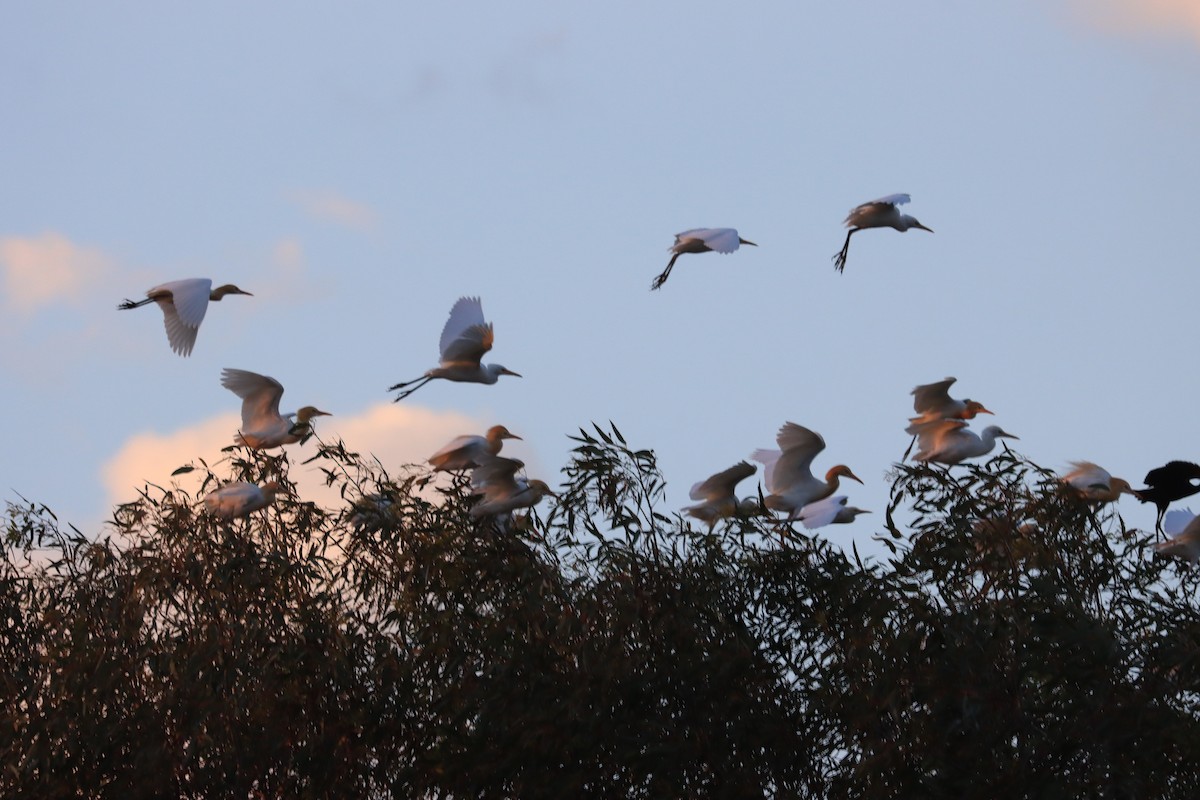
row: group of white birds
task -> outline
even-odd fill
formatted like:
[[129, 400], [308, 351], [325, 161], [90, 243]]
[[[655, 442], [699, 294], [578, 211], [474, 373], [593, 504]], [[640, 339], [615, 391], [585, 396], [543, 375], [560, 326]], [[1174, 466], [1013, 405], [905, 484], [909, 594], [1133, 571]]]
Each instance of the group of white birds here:
[[[757, 467], [744, 460], [693, 485], [686, 513], [712, 526], [724, 518], [778, 511], [810, 528], [849, 523], [867, 510], [848, 505], [848, 496], [837, 494], [841, 477], [863, 483], [846, 465], [835, 465], [820, 479], [812, 474], [812, 463], [826, 445], [819, 433], [787, 421], [776, 434], [778, 449], [756, 449], [749, 458], [764, 465], [763, 509], [756, 497], [737, 498], [736, 485], [756, 473]], [[522, 477], [523, 461], [499, 456], [504, 439], [521, 439], [498, 424], [482, 436], [466, 435], [454, 439], [427, 460], [434, 471], [471, 471], [470, 488], [480, 499], [471, 507], [472, 516], [500, 515], [535, 505], [548, 495], [556, 496], [544, 481]], [[991, 453], [1000, 438], [1019, 438], [992, 424], [977, 434], [968, 428], [970, 419], [992, 412], [977, 401], [950, 397], [954, 377], [912, 389], [914, 412], [905, 431], [913, 437], [903, 461], [916, 445], [914, 460], [950, 466]], [[495, 343], [493, 325], [485, 319], [479, 297], [462, 297], [453, 305], [439, 341], [439, 363], [420, 377], [390, 386], [399, 401], [434, 379], [491, 385], [504, 375], [521, 376], [499, 364], [482, 364], [482, 359]], [[227, 368], [222, 373], [221, 384], [242, 399], [242, 423], [234, 442], [256, 450], [304, 442], [312, 432], [311, 419], [328, 413], [309, 405], [285, 414], [278, 410], [284, 387], [277, 380], [251, 371]], [[1061, 477], [1064, 485], [1086, 503], [1111, 503], [1125, 492], [1159, 505], [1160, 524], [1169, 501], [1200, 491], [1200, 467], [1176, 461], [1146, 476], [1151, 487], [1140, 492], [1091, 462], [1072, 462], [1072, 470]], [[117, 307], [128, 310], [154, 302], [161, 308], [170, 347], [181, 356], [190, 355], [209, 304], [231, 294], [251, 295], [231, 283], [213, 289], [211, 280], [198, 278], [170, 282], [151, 288], [142, 301], [126, 300]], [[852, 208], [844, 223], [849, 229], [842, 249], [832, 257], [837, 271], [844, 270], [851, 236], [860, 230], [884, 227], [933, 231], [897, 209], [911, 200], [907, 194], [893, 194]], [[273, 480], [261, 486], [242, 482], [228, 483], [205, 497], [207, 512], [224, 519], [244, 517], [271, 504], [282, 488]], [[709, 252], [732, 253], [743, 244], [757, 246], [732, 228], [701, 228], [676, 234], [667, 268], [652, 281], [652, 290], [664, 285], [680, 254]], [[1158, 545], [1159, 551], [1200, 561], [1200, 524], [1170, 513], [1165, 528], [1174, 537]], [[1153, 496], [1155, 473], [1169, 474], [1175, 466], [1180, 488], [1170, 498]]]

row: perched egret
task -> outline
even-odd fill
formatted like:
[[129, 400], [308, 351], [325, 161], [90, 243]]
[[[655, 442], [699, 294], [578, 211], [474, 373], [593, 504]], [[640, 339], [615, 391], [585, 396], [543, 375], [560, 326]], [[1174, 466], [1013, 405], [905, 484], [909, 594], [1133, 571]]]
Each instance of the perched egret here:
[[791, 422], [786, 422], [776, 435], [780, 450], [758, 449], [750, 457], [764, 464], [764, 483], [770, 494], [764, 499], [768, 509], [788, 512], [790, 519], [794, 519], [805, 506], [832, 495], [839, 488], [839, 477], [844, 477], [863, 483], [846, 465], [838, 465], [827, 471], [824, 481], [815, 478], [810, 470], [814, 458], [826, 447], [823, 438], [816, 432]]
[[910, 425], [905, 431], [919, 438], [919, 450], [913, 459], [924, 462], [935, 462], [950, 465], [957, 464], [964, 460], [988, 454], [994, 447], [997, 438], [1020, 439], [996, 426], [988, 426], [978, 435], [967, 429], [968, 422], [956, 419], [942, 419]]
[[1189, 509], [1171, 511], [1165, 514], [1162, 523], [1163, 530], [1169, 538], [1154, 545], [1156, 553], [1186, 559], [1194, 564], [1200, 562], [1200, 517], [1195, 516]]
[[429, 457], [428, 462], [435, 471], [456, 471], [480, 466], [484, 458], [499, 455], [504, 439], [521, 439], [521, 437], [511, 433], [502, 424], [490, 427], [484, 436], [472, 435], [465, 435], [457, 437]]
[[[993, 414], [979, 402], [968, 399], [954, 399], [949, 396], [949, 389], [957, 380], [953, 377], [948, 377], [941, 381], [915, 387], [911, 393], [914, 398], [913, 406], [918, 416], [908, 419], [911, 424], [923, 423], [943, 419], [973, 419], [977, 414]], [[915, 434], [901, 460], [906, 460], [916, 440]]]
[[297, 411], [284, 414], [279, 413], [279, 403], [285, 388], [278, 381], [270, 377], [239, 369], [227, 368], [222, 371], [221, 384], [242, 399], [242, 428], [235, 436], [235, 442], [256, 449], [267, 449], [301, 441], [311, 433], [310, 421], [314, 416], [331, 415], [312, 406], [304, 406]]
[[1194, 481], [1200, 480], [1200, 465], [1183, 461], [1171, 461], [1161, 467], [1151, 470], [1145, 477], [1146, 488], [1133, 491], [1140, 501], [1154, 503], [1157, 508], [1156, 532], [1162, 533], [1164, 515], [1170, 503], [1200, 492], [1200, 485]]
[[541, 501], [546, 495], [557, 496], [544, 481], [517, 477], [516, 473], [525, 466], [520, 460], [496, 456], [486, 456], [481, 465], [474, 469], [471, 476], [472, 493], [483, 497], [470, 511], [472, 517], [504, 514], [520, 508], [531, 508]]
[[735, 493], [736, 484], [755, 473], [757, 467], [745, 461], [741, 462], [692, 486], [689, 495], [692, 500], [701, 501], [695, 505], [682, 509], [689, 515], [709, 524], [710, 530], [720, 519], [738, 515], [754, 513], [758, 508], [758, 501], [748, 499], [739, 501]]
[[119, 310], [132, 309], [155, 301], [163, 311], [165, 327], [170, 345], [173, 351], [182, 356], [189, 356], [193, 348], [200, 324], [204, 318], [209, 301], [215, 302], [230, 294], [252, 295], [229, 283], [212, 290], [212, 281], [204, 278], [192, 278], [165, 283], [148, 290], [146, 299], [138, 301], [126, 300], [117, 306]]
[[841, 273], [844, 269], [851, 237], [857, 231], [870, 228], [890, 227], [903, 233], [912, 228], [933, 232], [913, 217], [899, 212], [897, 206], [910, 202], [910, 195], [901, 193], [888, 196], [862, 204], [851, 210], [843, 224], [850, 228], [842, 249], [833, 258], [836, 270]]
[[455, 303], [441, 334], [439, 366], [429, 370], [420, 378], [390, 386], [389, 391], [402, 390], [395, 401], [403, 399], [431, 380], [441, 378], [453, 381], [495, 384], [501, 375], [522, 376], [498, 364], [481, 365], [480, 360], [492, 347], [494, 337], [492, 324], [485, 321], [480, 300], [476, 297], [462, 297]]
[[847, 524], [852, 523], [857, 515], [872, 512], [862, 509], [846, 505], [848, 500], [847, 496], [837, 495], [809, 504], [800, 510], [798, 517], [806, 529], [815, 529], [830, 524]]
[[270, 481], [260, 487], [252, 483], [242, 482], [228, 483], [205, 496], [204, 502], [207, 512], [217, 518], [228, 520], [244, 517], [273, 503], [277, 494], [284, 490], [278, 482]]
[[1134, 491], [1128, 482], [1123, 479], [1112, 477], [1108, 471], [1091, 462], [1081, 461], [1070, 462], [1072, 469], [1061, 477], [1062, 482], [1082, 499], [1089, 502], [1104, 503], [1115, 502], [1122, 493], [1134, 494]]
[[741, 238], [735, 228], [702, 228], [689, 230], [675, 235], [675, 242], [669, 249], [673, 254], [665, 270], [654, 279], [651, 286], [652, 290], [659, 289], [666, 281], [678, 257], [686, 253], [701, 253], [713, 251], [725, 254], [734, 253], [742, 244], [757, 246], [755, 243]]

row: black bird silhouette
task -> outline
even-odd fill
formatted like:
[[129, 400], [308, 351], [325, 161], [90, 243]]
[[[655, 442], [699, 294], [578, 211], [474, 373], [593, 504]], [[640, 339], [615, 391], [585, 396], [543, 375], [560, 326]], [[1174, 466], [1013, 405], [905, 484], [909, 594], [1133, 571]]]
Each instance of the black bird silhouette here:
[[1158, 512], [1156, 524], [1156, 533], [1162, 533], [1163, 518], [1170, 503], [1200, 492], [1200, 483], [1196, 483], [1200, 478], [1200, 465], [1183, 461], [1171, 461], [1161, 467], [1151, 470], [1145, 477], [1146, 488], [1133, 491], [1142, 502], [1151, 502], [1155, 504]]

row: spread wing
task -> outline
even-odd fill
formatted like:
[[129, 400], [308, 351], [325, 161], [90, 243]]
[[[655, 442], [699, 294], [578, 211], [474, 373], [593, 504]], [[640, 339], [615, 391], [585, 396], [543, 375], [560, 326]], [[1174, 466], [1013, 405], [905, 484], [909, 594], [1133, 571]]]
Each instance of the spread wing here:
[[777, 435], [777, 442], [783, 452], [775, 466], [774, 472], [775, 482], [782, 487], [791, 487], [802, 481], [812, 479], [811, 465], [816, 456], [825, 448], [824, 440], [818, 433], [794, 423], [786, 422]]
[[755, 473], [757, 468], [744, 460], [737, 464], [704, 480], [693, 485], [689, 494], [690, 498], [697, 501], [716, 501], [733, 495], [737, 483]]
[[936, 414], [951, 402], [948, 389], [957, 381], [954, 377], [948, 377], [938, 382], [915, 387], [911, 393], [914, 398], [914, 409], [919, 415]]
[[279, 405], [284, 389], [281, 383], [271, 377], [240, 369], [227, 368], [222, 371], [221, 384], [242, 399], [242, 426], [245, 431], [259, 430], [265, 424], [273, 423], [280, 418]]
[[480, 299], [476, 297], [462, 297], [454, 304], [442, 332], [439, 345], [441, 361], [465, 360], [464, 353], [480, 352], [475, 361], [491, 347], [491, 327], [484, 318]]

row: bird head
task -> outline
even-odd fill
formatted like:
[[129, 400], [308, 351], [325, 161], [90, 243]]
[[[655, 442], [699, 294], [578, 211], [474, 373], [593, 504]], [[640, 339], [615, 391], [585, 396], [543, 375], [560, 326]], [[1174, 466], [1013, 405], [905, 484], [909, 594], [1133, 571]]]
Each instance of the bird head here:
[[1126, 480], [1119, 478], [1112, 478], [1110, 482], [1110, 490], [1113, 494], [1114, 498], [1123, 493], [1128, 493], [1137, 497], [1137, 493]]
[[507, 439], [511, 439], [522, 440], [522, 437], [512, 434], [504, 425], [495, 425], [488, 429], [486, 438], [498, 440]]
[[923, 230], [932, 233], [935, 231], [927, 227], [914, 218], [908, 216], [909, 223], [909, 227]]
[[560, 496], [552, 490], [545, 482], [539, 479], [533, 479], [527, 482], [529, 490], [536, 495], [539, 499], [547, 495], [553, 496], [557, 499]]
[[518, 377], [522, 377], [520, 374], [510, 370], [499, 364], [490, 364], [487, 368], [494, 376], [507, 375]]
[[965, 407], [961, 415], [962, 419], [971, 419], [980, 414], [986, 414], [993, 415], [993, 412], [987, 409], [979, 402], [968, 399], [964, 401]]
[[847, 514], [851, 515], [851, 519], [855, 518], [857, 515], [873, 513], [869, 510], [867, 510], [856, 507], [851, 507], [847, 506], [842, 511]]
[[225, 295], [236, 294], [252, 296], [252, 294], [239, 288], [235, 285], [231, 284], [226, 284], [213, 289], [210, 294], [210, 300], [215, 301], [220, 301]]
[[983, 430], [983, 434], [986, 435], [990, 433], [993, 438], [1009, 438], [1015, 440], [1019, 440], [1018, 436], [1006, 432], [998, 426], [989, 426]]
[[314, 416], [332, 416], [331, 412], [325, 412], [312, 406], [305, 406], [296, 411], [297, 423], [302, 424], [308, 423]]
[[839, 476], [851, 479], [862, 484], [863, 482], [852, 472], [848, 466], [844, 465], [837, 465], [829, 470], [826, 476], [826, 482], [830, 482]]

